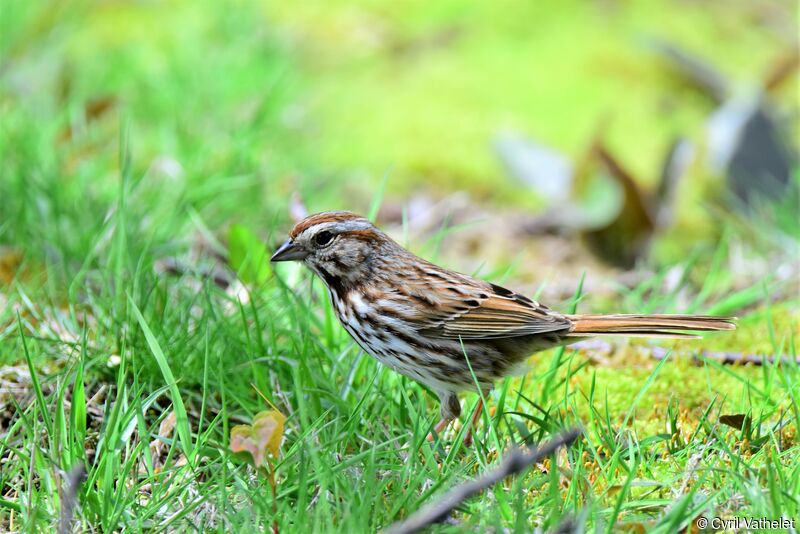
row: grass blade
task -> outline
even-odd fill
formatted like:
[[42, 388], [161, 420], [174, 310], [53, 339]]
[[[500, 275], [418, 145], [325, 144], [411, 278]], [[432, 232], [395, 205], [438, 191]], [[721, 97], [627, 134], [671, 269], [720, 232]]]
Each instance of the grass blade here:
[[180, 442], [190, 464], [193, 463], [194, 451], [188, 417], [177, 383], [160, 346], [139, 309], [129, 294], [128, 299], [134, 314], [144, 334], [150, 350], [154, 357], [169, 389], [176, 416], [176, 427]]

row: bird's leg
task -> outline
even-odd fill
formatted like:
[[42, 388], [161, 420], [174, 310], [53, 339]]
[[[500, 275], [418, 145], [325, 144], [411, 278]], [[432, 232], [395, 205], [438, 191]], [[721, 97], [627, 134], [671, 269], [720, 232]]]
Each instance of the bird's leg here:
[[433, 432], [429, 433], [427, 437], [428, 441], [434, 441], [434, 433], [439, 434], [444, 431], [450, 422], [457, 418], [460, 415], [461, 411], [460, 403], [456, 394], [451, 392], [439, 392], [441, 420], [434, 426]]
[[447, 419], [443, 418], [434, 426], [433, 432], [429, 433], [427, 437], [428, 441], [433, 441], [434, 437], [434, 433], [439, 434], [443, 432], [451, 421]]
[[478, 405], [477, 405], [466, 434], [463, 442], [466, 447], [470, 447], [473, 442], [473, 429], [475, 428], [480, 417], [484, 406], [483, 397], [479, 397]]

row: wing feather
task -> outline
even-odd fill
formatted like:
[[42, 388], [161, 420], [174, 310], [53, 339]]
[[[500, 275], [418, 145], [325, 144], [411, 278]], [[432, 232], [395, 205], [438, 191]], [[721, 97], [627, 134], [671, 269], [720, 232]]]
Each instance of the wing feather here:
[[513, 299], [516, 294], [510, 297], [493, 294], [486, 299], [480, 302], [478, 306], [464, 313], [448, 318], [436, 331], [426, 330], [424, 334], [448, 338], [483, 339], [524, 336], [549, 332], [568, 330], [571, 324], [568, 319], [532, 301], [528, 302]]
[[421, 335], [450, 339], [478, 340], [525, 336], [550, 332], [569, 331], [572, 322], [564, 316], [524, 296], [496, 285], [476, 280], [461, 274], [439, 269], [435, 277], [438, 286], [431, 292], [430, 281], [430, 272], [424, 273], [427, 285], [410, 283], [403, 287], [404, 294], [419, 302], [429, 301], [424, 305], [420, 304], [413, 318], [408, 317]]

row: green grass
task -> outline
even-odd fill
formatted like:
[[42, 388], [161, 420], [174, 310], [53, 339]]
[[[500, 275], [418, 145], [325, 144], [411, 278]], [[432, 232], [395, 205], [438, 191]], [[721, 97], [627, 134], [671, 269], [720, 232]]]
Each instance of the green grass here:
[[[64, 7], [15, 0], [5, 3], [0, 21], [0, 246], [0, 364], [0, 530], [43, 531], [57, 525], [64, 498], [66, 474], [79, 465], [86, 466], [75, 515], [78, 530], [268, 530], [275, 520], [280, 531], [375, 531], [407, 516], [454, 485], [493, 466], [509, 445], [543, 441], [565, 427], [580, 425], [584, 433], [572, 448], [464, 503], [455, 517], [472, 529], [550, 530], [572, 515], [586, 530], [674, 532], [702, 515], [800, 518], [800, 368], [795, 362], [731, 367], [694, 355], [703, 349], [797, 357], [798, 301], [790, 279], [741, 284], [732, 268], [733, 249], [754, 257], [782, 252], [743, 231], [735, 218], [718, 218], [723, 240], [691, 245], [692, 255], [655, 267], [653, 277], [599, 300], [588, 293], [561, 305], [587, 311], [710, 311], [741, 315], [739, 331], [661, 347], [676, 349], [661, 362], [649, 356], [645, 341], [621, 345], [608, 357], [570, 349], [535, 354], [530, 373], [498, 383], [471, 449], [463, 447], [464, 426], [449, 430], [433, 445], [424, 440], [439, 411], [433, 394], [383, 367], [359, 350], [336, 321], [319, 280], [297, 266], [264, 266], [259, 243], [280, 243], [289, 226], [286, 208], [291, 191], [302, 190], [311, 206], [354, 208], [375, 213], [384, 194], [377, 182], [363, 181], [360, 196], [350, 195], [341, 174], [326, 172], [328, 155], [316, 156], [314, 136], [291, 120], [300, 91], [310, 91], [307, 74], [291, 60], [293, 52], [263, 10], [246, 4], [226, 10], [211, 2], [176, 2], [171, 11], [146, 4]], [[282, 454], [275, 464], [276, 496], [267, 476], [227, 449], [231, 429], [272, 404], [288, 417]], [[202, 273], [224, 268], [214, 255], [227, 252], [246, 285], [223, 290]], [[432, 259], [466, 228], [456, 225], [410, 245]], [[488, 257], [480, 272], [511, 284], [526, 268]], [[107, 94], [116, 99], [109, 112], [87, 119], [84, 104]], [[177, 276], [162, 272], [165, 259], [178, 259], [189, 271]], [[746, 415], [743, 429], [720, 424], [721, 415]], [[666, 291], [664, 281], [675, 268], [683, 270], [679, 282]], [[465, 395], [465, 414], [473, 410], [478, 396]]]

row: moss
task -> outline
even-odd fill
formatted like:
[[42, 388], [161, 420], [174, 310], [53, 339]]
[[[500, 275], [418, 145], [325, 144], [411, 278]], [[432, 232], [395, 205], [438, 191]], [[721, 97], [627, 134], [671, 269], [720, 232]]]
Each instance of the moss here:
[[[709, 405], [716, 403], [708, 419], [715, 422], [718, 415], [744, 413], [754, 409], [762, 411], [756, 416], [792, 412], [791, 398], [783, 383], [770, 377], [774, 372], [773, 365], [725, 365], [695, 360], [694, 355], [702, 351], [720, 351], [734, 349], [739, 352], [757, 349], [772, 355], [766, 323], [760, 315], [767, 311], [760, 311], [747, 318], [737, 331], [708, 336], [701, 341], [682, 341], [673, 345], [674, 352], [638, 401], [629, 423], [641, 438], [665, 432], [669, 403], [677, 403], [683, 427], [695, 429]], [[601, 365], [589, 365], [571, 375], [566, 385], [553, 392], [549, 401], [556, 405], [565, 397], [565, 386], [573, 393], [568, 402], [578, 421], [594, 420], [587, 398], [595, 381], [595, 407], [604, 417], [607, 410], [613, 425], [621, 425], [659, 362], [653, 355], [652, 349], [639, 340], [620, 347]], [[776, 305], [769, 311], [777, 338], [786, 340], [786, 350], [791, 333], [797, 332], [797, 320], [789, 304]], [[527, 380], [522, 393], [538, 399], [553, 352], [547, 352], [534, 356], [533, 381]], [[589, 354], [575, 354], [570, 367], [575, 370]], [[566, 376], [568, 366], [564, 363], [559, 372], [559, 380]], [[512, 392], [522, 383], [516, 378], [511, 387]], [[668, 344], [662, 343], [661, 348], [669, 348]]]

